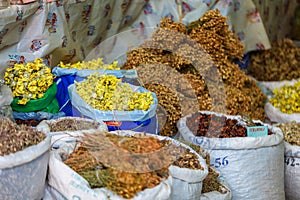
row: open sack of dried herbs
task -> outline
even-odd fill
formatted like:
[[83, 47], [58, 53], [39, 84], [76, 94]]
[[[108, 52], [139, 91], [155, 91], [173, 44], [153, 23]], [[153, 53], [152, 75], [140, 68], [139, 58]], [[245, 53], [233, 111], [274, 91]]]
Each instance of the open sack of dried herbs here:
[[75, 80], [80, 81], [95, 72], [100, 72], [98, 73], [105, 74], [114, 75], [120, 78], [124, 81], [128, 81], [130, 83], [135, 83], [137, 78], [137, 74], [136, 70], [120, 70], [117, 60], [110, 63], [112, 64], [107, 64], [103, 62], [103, 58], [99, 58], [97, 55], [97, 59], [92, 59], [88, 61], [84, 61], [73, 63], [65, 63], [61, 61], [57, 66], [52, 69], [52, 73], [56, 76], [57, 90], [57, 99], [60, 106], [60, 110], [66, 114], [66, 116], [73, 116], [73, 112], [72, 107], [68, 93], [68, 86], [74, 83]]
[[135, 130], [141, 132], [145, 132], [157, 134], [158, 130], [156, 115], [156, 108], [158, 103], [156, 94], [142, 87], [122, 82], [122, 80], [113, 75], [103, 74], [96, 72], [87, 77], [87, 78], [79, 82], [75, 81], [76, 82], [68, 87], [71, 103], [74, 110], [76, 110], [74, 116], [83, 116], [92, 119], [106, 122], [110, 131], [117, 130]]
[[18, 125], [7, 118], [0, 118], [0, 189], [0, 199], [10, 200], [21, 199], [42, 199], [44, 195], [48, 165], [50, 144], [50, 137], [47, 137], [44, 133], [26, 125]]
[[[133, 48], [129, 49], [126, 60], [120, 69], [137, 69], [140, 81], [146, 89], [156, 93], [159, 105], [157, 112], [158, 118], [166, 118], [158, 120], [166, 122], [158, 134], [166, 136], [174, 136], [178, 131], [176, 123], [180, 118], [197, 110], [203, 110], [216, 111], [232, 115], [245, 113], [253, 119], [265, 120], [264, 105], [266, 97], [257, 85], [255, 80], [247, 76], [244, 71], [240, 70], [239, 66], [232, 61], [235, 59], [241, 59], [243, 56], [244, 46], [229, 28], [226, 17], [222, 16], [218, 10], [209, 10], [199, 19], [187, 25], [180, 22], [175, 22], [168, 18], [162, 19], [159, 26], [150, 37], [145, 39], [145, 42]], [[147, 29], [144, 30], [146, 35]]]
[[283, 134], [280, 128], [263, 123], [259, 120], [251, 120], [245, 117], [228, 115], [206, 111], [201, 111], [190, 114], [184, 117], [179, 120], [177, 125], [179, 130], [179, 138], [200, 146], [208, 151], [210, 155], [210, 166], [217, 170], [228, 185], [232, 192], [233, 199], [279, 199], [284, 199], [284, 167], [284, 153]]
[[265, 105], [265, 112], [267, 116], [271, 123], [289, 123], [293, 121], [300, 122], [300, 79], [296, 80], [290, 81], [282, 81], [276, 82], [269, 84], [269, 89], [270, 87], [271, 92], [268, 96], [268, 101]]
[[5, 72], [4, 77], [5, 84], [11, 88], [12, 92], [14, 98], [11, 104], [13, 110], [17, 112], [33, 112], [42, 111], [52, 113], [57, 113], [59, 109], [58, 103], [55, 97], [56, 96], [57, 88], [56, 84], [54, 81], [55, 76], [51, 73], [51, 68], [45, 65], [42, 58], [36, 58], [33, 62], [21, 63], [17, 63], [12, 67], [8, 67]]
[[107, 126], [103, 121], [98, 121], [90, 119], [78, 117], [65, 116], [57, 119], [48, 120], [44, 120], [37, 125], [35, 129], [42, 131], [47, 134], [51, 135], [66, 134], [72, 134], [72, 136], [80, 135], [81, 132], [89, 130], [94, 131], [108, 131]]
[[295, 121], [291, 121], [293, 122], [276, 124], [276, 126], [280, 128], [283, 132], [284, 136], [285, 154], [285, 175], [284, 179], [285, 189], [285, 195], [287, 200], [295, 200], [299, 198], [300, 194], [299, 187], [300, 189], [300, 123]]
[[259, 84], [266, 88], [265, 93], [269, 95], [269, 100], [265, 106], [265, 112], [270, 121], [276, 123], [283, 123], [290, 122], [294, 120], [299, 121], [300, 117], [297, 115], [291, 114], [300, 112], [299, 96], [299, 90], [296, 85], [293, 87], [286, 87], [279, 89], [283, 86], [288, 85], [293, 85], [300, 80], [300, 67], [299, 63], [300, 59], [300, 48], [296, 46], [291, 39], [286, 38], [284, 39], [273, 42], [271, 48], [267, 50], [262, 50], [252, 53], [249, 65], [248, 74], [252, 76], [259, 81]]
[[202, 189], [201, 193], [200, 200], [231, 200], [232, 198], [232, 193], [228, 186], [228, 184], [223, 180], [221, 180], [222, 177], [219, 172], [211, 166], [210, 165], [210, 155], [208, 151], [200, 146], [187, 141], [182, 139], [176, 139], [179, 141], [189, 146], [190, 147], [199, 154], [206, 160], [206, 164], [208, 165], [208, 174], [203, 181]]
[[85, 199], [144, 199], [155, 200], [164, 199], [199, 199], [202, 188], [202, 182], [208, 173], [208, 168], [204, 159], [190, 147], [171, 138], [138, 132], [128, 131], [122, 131], [89, 133], [83, 133], [83, 137], [71, 137], [62, 139], [67, 143], [73, 142], [73, 148], [66, 152], [64, 148], [51, 151], [49, 166], [49, 185], [66, 198], [71, 199], [75, 194], [78, 198]]
[[44, 120], [37, 125], [36, 128], [37, 130], [42, 131], [47, 135], [51, 136], [51, 138], [52, 148], [56, 149], [58, 148], [71, 149], [69, 148], [73, 146], [73, 144], [69, 144], [64, 142], [65, 141], [60, 139], [67, 137], [75, 137], [82, 136], [82, 132], [88, 133], [92, 133], [102, 131], [108, 131], [107, 125], [102, 121], [98, 121], [90, 119], [78, 117], [65, 116], [57, 119], [48, 120]]

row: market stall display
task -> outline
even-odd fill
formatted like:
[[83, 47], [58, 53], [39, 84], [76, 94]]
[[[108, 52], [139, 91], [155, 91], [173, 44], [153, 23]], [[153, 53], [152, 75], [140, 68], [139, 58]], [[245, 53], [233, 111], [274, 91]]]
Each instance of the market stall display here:
[[[210, 166], [216, 169], [227, 183], [232, 192], [232, 199], [266, 199], [270, 198], [275, 199], [284, 199], [284, 171], [284, 153], [283, 134], [280, 128], [274, 127], [255, 120], [249, 124], [249, 120], [246, 120], [239, 116], [233, 116], [217, 113], [205, 111], [199, 111], [196, 118], [193, 118], [193, 114], [181, 118], [178, 123], [178, 127], [180, 136], [178, 137], [207, 149], [210, 155]], [[263, 136], [259, 135], [250, 135], [251, 131], [247, 131], [247, 128], [258, 128], [264, 130]], [[211, 120], [202, 120], [207, 118], [211, 116]], [[201, 133], [203, 136], [196, 136]], [[268, 174], [267, 178], [265, 173]]]
[[282, 124], [277, 124], [276, 126], [280, 128], [283, 132], [284, 136], [285, 143], [284, 141], [285, 149], [285, 182], [284, 180], [285, 188], [285, 196], [287, 200], [295, 200], [299, 198], [300, 171], [299, 172], [300, 160], [300, 139], [299, 135], [300, 131], [300, 124], [295, 121], [290, 122]]
[[[298, 68], [299, 50], [290, 39], [274, 42], [271, 49], [259, 12], [251, 1], [220, 1], [216, 0], [204, 1], [187, 0], [157, 1], [101, 1], [88, 0], [80, 1], [20, 0], [11, 2], [11, 6], [1, 9], [0, 40], [0, 69], [5, 85], [0, 85], [0, 199], [39, 199], [46, 200], [85, 199], [122, 200], [126, 199], [141, 200], [208, 200], [273, 199], [298, 199], [299, 131], [299, 82], [300, 74]], [[240, 68], [247, 56], [251, 56], [251, 65], [248, 71]], [[284, 4], [284, 10], [291, 10], [294, 0]], [[269, 120], [273, 123], [284, 122], [275, 126], [264, 123]], [[264, 17], [269, 16], [269, 10], [265, 10]], [[258, 0], [257, 5], [266, 5]]]
[[16, 124], [7, 118], [2, 118], [0, 121], [0, 174], [0, 185], [1, 189], [0, 194], [1, 199], [6, 199], [10, 200], [17, 199], [42, 199], [44, 195], [46, 180], [48, 165], [50, 142], [50, 137], [48, 137], [43, 133], [29, 126]]

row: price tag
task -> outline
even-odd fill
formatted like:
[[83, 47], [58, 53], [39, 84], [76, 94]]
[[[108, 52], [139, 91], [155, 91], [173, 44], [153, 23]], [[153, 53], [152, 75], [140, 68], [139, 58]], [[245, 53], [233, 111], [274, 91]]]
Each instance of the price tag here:
[[250, 137], [254, 137], [267, 136], [268, 134], [268, 127], [266, 126], [253, 126], [251, 127], [247, 127], [247, 136]]

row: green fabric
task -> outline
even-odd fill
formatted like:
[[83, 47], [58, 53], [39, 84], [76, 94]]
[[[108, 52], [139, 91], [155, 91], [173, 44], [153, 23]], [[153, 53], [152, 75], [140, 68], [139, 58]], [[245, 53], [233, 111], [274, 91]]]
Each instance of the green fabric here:
[[60, 108], [58, 102], [56, 98], [54, 98], [52, 102], [45, 108], [42, 110], [41, 111], [55, 114], [56, 113], [58, 112]]
[[57, 87], [56, 83], [53, 83], [46, 92], [44, 96], [42, 98], [33, 100], [30, 100], [27, 104], [23, 105], [17, 103], [19, 99], [20, 98], [14, 98], [12, 104], [11, 102], [11, 106], [14, 111], [21, 112], [30, 112], [43, 111], [48, 112], [55, 113], [59, 110], [59, 106], [57, 101], [55, 97], [57, 92]]

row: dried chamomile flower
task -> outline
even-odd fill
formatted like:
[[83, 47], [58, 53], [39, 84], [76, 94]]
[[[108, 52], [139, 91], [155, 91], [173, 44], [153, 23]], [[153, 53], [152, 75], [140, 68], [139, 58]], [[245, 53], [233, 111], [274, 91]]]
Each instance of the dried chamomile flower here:
[[71, 69], [73, 68], [81, 70], [83, 69], [98, 70], [102, 69], [111, 70], [117, 70], [121, 69], [118, 66], [118, 62], [116, 61], [111, 64], [106, 64], [103, 62], [103, 58], [97, 58], [99, 59], [94, 59], [90, 61], [84, 61], [71, 64], [72, 63], [65, 64], [61, 61], [59, 65], [58, 66], [62, 68], [66, 68]]
[[19, 98], [18, 103], [24, 105], [32, 99], [38, 99], [43, 97], [45, 93], [52, 84], [55, 77], [52, 73], [50, 68], [45, 65], [42, 58], [37, 58], [32, 62], [28, 62], [24, 64], [16, 64], [12, 67], [7, 68], [5, 72], [4, 77], [5, 84], [11, 88], [14, 98]]
[[97, 72], [92, 74], [85, 80], [81, 82], [75, 82], [77, 92], [85, 102], [86, 102], [92, 107], [96, 109], [105, 111], [118, 110], [124, 111], [141, 110], [148, 110], [153, 103], [154, 105], [154, 98], [151, 92], [137, 92], [132, 89], [128, 83], [122, 83], [120, 79], [113, 75], [101, 74]]

